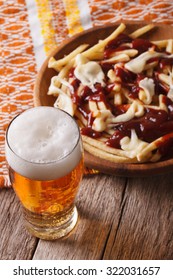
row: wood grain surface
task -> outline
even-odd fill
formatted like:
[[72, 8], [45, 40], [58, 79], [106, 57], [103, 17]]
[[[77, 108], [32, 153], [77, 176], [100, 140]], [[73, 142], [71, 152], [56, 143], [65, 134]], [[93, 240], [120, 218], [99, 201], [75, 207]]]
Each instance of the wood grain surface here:
[[34, 237], [30, 236], [24, 227], [23, 223], [22, 214], [22, 209], [12, 189], [1, 189], [0, 192], [0, 259], [4, 260], [23, 259], [32, 259], [38, 240]]
[[0, 194], [0, 230], [1, 234], [0, 253], [0, 259], [58, 259], [56, 260], [65, 259], [92, 259], [90, 260], [104, 259], [108, 260], [115, 259], [173, 259], [173, 178], [170, 174], [165, 176], [161, 175], [143, 178], [127, 178], [104, 175], [95, 175], [91, 177], [85, 177], [82, 182], [79, 194], [77, 200], [77, 205], [80, 217], [77, 226], [68, 237], [55, 241], [45, 241], [36, 239], [28, 234], [23, 226], [21, 211], [18, 200], [12, 190], [1, 189]]

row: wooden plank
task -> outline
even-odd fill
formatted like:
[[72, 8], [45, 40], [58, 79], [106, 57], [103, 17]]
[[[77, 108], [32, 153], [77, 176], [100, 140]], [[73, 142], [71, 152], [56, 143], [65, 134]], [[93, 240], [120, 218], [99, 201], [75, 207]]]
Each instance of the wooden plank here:
[[76, 227], [68, 237], [55, 241], [44, 241], [40, 240], [35, 253], [33, 259], [79, 259], [77, 260], [86, 259], [102, 259], [104, 252], [107, 239], [113, 223], [118, 225], [118, 223], [121, 213], [122, 201], [126, 180], [127, 179], [104, 175], [96, 175], [93, 177], [83, 179], [77, 201], [77, 206], [79, 211], [80, 217], [79, 221]]
[[118, 229], [117, 226], [116, 221], [114, 221], [108, 240], [103, 258], [106, 259], [173, 259], [173, 181], [173, 177], [170, 175], [150, 177], [143, 179], [139, 178], [129, 179], [127, 187], [125, 192], [123, 204], [124, 205]]
[[36, 246], [38, 241], [35, 237], [30, 236], [25, 229], [23, 223], [22, 214], [22, 210], [17, 198], [12, 189], [0, 189], [0, 214], [1, 212], [0, 219], [0, 259], [3, 260], [27, 259], [31, 259]]
[[1, 234], [0, 253], [0, 259], [33, 259], [52, 259], [154, 259], [173, 259], [173, 254], [172, 250], [173, 244], [173, 178], [169, 175], [144, 178], [130, 178], [126, 187], [126, 179], [103, 175], [99, 175], [89, 178], [84, 178], [81, 187], [77, 202], [80, 215], [80, 219], [76, 228], [67, 238], [51, 242], [40, 240], [36, 251], [37, 239], [29, 235], [24, 228], [21, 215], [21, 208], [15, 195], [12, 190], [1, 189], [0, 193], [0, 230]]

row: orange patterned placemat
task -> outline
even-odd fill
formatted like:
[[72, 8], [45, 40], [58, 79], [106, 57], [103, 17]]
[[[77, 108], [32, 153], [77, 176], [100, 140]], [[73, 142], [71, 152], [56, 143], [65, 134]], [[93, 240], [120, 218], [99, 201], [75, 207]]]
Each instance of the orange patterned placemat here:
[[30, 27], [27, 18], [27, 8], [24, 0], [15, 1], [15, 5], [10, 1], [0, 1], [0, 186], [8, 186], [9, 182], [5, 162], [5, 153], [4, 149], [5, 131], [10, 120], [17, 114], [29, 107], [33, 105], [33, 88], [36, 72], [36, 65], [35, 63], [33, 46], [30, 31]]
[[[39, 68], [49, 51], [66, 38], [91, 27], [96, 25], [123, 20], [149, 20], [155, 22], [161, 23], [173, 24], [173, 5], [172, 1], [158, 0], [138, 0], [134, 1], [122, 0], [111, 1], [101, 0], [83, 0], [81, 1], [73, 0], [0, 0], [0, 187], [9, 186], [10, 184], [8, 177], [5, 159], [4, 143], [5, 137], [5, 131], [10, 120], [17, 114], [33, 105], [33, 89], [36, 75]], [[96, 171], [88, 170], [86, 172], [93, 173]]]

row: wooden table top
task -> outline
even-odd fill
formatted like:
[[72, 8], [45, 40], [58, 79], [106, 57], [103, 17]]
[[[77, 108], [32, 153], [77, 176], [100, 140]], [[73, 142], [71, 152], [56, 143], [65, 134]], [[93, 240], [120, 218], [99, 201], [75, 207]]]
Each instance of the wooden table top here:
[[75, 260], [98, 260], [102, 259], [107, 260], [146, 259], [150, 260], [155, 259], [173, 259], [173, 178], [172, 174], [141, 178], [125, 178], [106, 175], [101, 174], [90, 177], [85, 177], [82, 182], [79, 194], [77, 200], [77, 205], [80, 217], [77, 226], [68, 237], [54, 241], [43, 241], [29, 235], [23, 226], [22, 217], [22, 211], [17, 198], [12, 189], [0, 189], [0, 233], [1, 237], [0, 250], [0, 259], [5, 260], [25, 259], [29, 260], [33, 259], [38, 260], [46, 259], [51, 260], [60, 260], [64, 259]]

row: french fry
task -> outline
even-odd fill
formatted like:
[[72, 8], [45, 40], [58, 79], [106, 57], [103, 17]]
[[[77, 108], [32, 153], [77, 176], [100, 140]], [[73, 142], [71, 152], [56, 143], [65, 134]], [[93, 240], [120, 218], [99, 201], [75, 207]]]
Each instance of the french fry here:
[[[138, 159], [141, 161], [146, 161], [147, 157], [150, 155], [151, 155], [152, 152], [156, 150], [161, 146], [164, 144], [165, 140], [164, 140], [165, 138], [163, 137], [161, 137], [157, 139], [151, 143], [138, 155]], [[171, 139], [173, 138], [173, 133], [168, 133], [170, 134], [166, 134], [165, 136], [168, 140], [168, 138]]]
[[170, 53], [173, 53], [173, 41], [171, 38], [170, 41], [169, 39], [166, 47], [166, 51]]
[[138, 53], [139, 52], [135, 49], [127, 49], [125, 50], [120, 51], [116, 51], [110, 56], [115, 56], [115, 57], [119, 55], [120, 55], [120, 56], [124, 54], [128, 56], [129, 57], [133, 57], [137, 55]]
[[[114, 39], [125, 30], [126, 27], [125, 24], [121, 23], [115, 31], [109, 36], [105, 39], [101, 41], [95, 45], [84, 52], [83, 53], [84, 56], [91, 60], [96, 58], [96, 53], [101, 50], [102, 51], [103, 51], [108, 42], [109, 42]], [[103, 52], [102, 55], [103, 57]]]
[[97, 157], [102, 158], [109, 161], [116, 163], [137, 163], [137, 159], [136, 158], [132, 159], [126, 157], [122, 157], [114, 154], [108, 153], [104, 150], [101, 150], [97, 147], [92, 146], [89, 144], [85, 142], [84, 143], [84, 149], [93, 155]]
[[160, 48], [165, 48], [167, 46], [168, 42], [168, 40], [160, 40], [156, 41], [151, 41], [152, 43]]
[[106, 151], [114, 155], [117, 155], [121, 157], [128, 157], [128, 155], [129, 153], [125, 151], [118, 149], [113, 148], [106, 146], [105, 148], [105, 144], [99, 140], [93, 139], [92, 140], [87, 137], [88, 136], [82, 135], [82, 138], [84, 143], [88, 143], [89, 140], [91, 145], [92, 146], [99, 149], [100, 150]]
[[162, 73], [161, 72], [158, 76], [160, 81], [161, 81], [167, 84], [168, 86], [170, 83], [170, 76]]
[[107, 63], [113, 63], [122, 62], [126, 62], [130, 60], [130, 58], [127, 54], [123, 53], [121, 54], [117, 54], [114, 56], [108, 59], [101, 60], [101, 63], [104, 63], [102, 64]]
[[54, 60], [56, 59], [52, 57], [49, 59], [48, 66], [49, 68], [53, 68], [54, 69], [58, 72], [62, 69], [62, 67], [68, 64], [71, 59], [72, 59], [78, 54], [84, 51], [88, 46], [88, 44], [83, 44], [78, 47], [73, 51], [69, 54], [64, 57], [64, 58], [58, 60]]
[[143, 35], [155, 27], [154, 26], [153, 24], [148, 24], [150, 25], [147, 25], [138, 29], [132, 33], [131, 32], [130, 37], [134, 39], [139, 37]]
[[89, 108], [91, 112], [96, 112], [98, 109], [97, 105], [95, 101], [89, 101]]
[[[58, 77], [56, 82], [56, 86], [58, 87], [62, 86], [61, 85], [60, 79], [62, 79], [66, 77], [67, 77], [69, 70], [73, 67], [74, 63], [74, 59], [72, 59], [72, 60], [68, 62], [68, 64], [62, 68], [57, 76]], [[49, 90], [48, 94], [50, 95], [51, 93]]]

